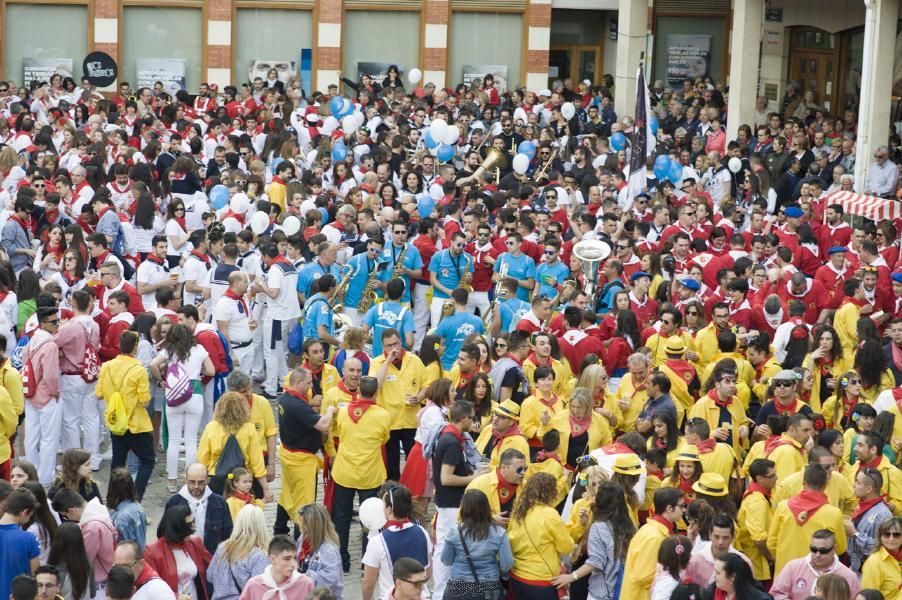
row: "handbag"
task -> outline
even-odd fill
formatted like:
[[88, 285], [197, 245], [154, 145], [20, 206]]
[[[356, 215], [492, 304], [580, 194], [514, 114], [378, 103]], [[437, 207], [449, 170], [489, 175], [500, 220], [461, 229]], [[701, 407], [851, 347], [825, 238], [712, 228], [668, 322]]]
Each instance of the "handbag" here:
[[[466, 559], [477, 586], [481, 584], [478, 576], [462, 530], [459, 526], [458, 531]], [[484, 600], [495, 600], [495, 592], [483, 589], [482, 594]]]

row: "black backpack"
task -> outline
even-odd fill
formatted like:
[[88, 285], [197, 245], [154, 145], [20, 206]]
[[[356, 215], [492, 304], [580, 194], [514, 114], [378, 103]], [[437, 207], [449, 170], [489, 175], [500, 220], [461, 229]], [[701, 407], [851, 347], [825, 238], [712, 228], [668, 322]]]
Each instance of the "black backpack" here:
[[224, 490], [225, 482], [234, 469], [241, 467], [245, 467], [245, 458], [241, 448], [235, 435], [230, 434], [217, 461], [215, 471], [210, 480], [209, 487], [215, 493], [222, 495]]

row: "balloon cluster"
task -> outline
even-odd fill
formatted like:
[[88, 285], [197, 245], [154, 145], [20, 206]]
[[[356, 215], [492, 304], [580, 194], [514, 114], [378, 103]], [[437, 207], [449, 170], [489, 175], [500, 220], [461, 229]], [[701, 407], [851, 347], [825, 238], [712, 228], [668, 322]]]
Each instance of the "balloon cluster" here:
[[454, 157], [455, 153], [454, 146], [460, 143], [461, 129], [456, 125], [450, 125], [445, 121], [441, 119], [435, 119], [426, 130], [424, 134], [424, 144], [440, 162], [450, 162]]
[[528, 140], [524, 140], [518, 145], [517, 152], [512, 161], [512, 169], [518, 174], [522, 175], [527, 171], [531, 162], [535, 157], [537, 150], [536, 144], [532, 141]]
[[353, 113], [355, 109], [354, 103], [349, 99], [338, 96], [333, 96], [330, 101], [330, 110], [332, 116], [339, 120]]
[[674, 161], [667, 155], [661, 155], [656, 158], [653, 169], [656, 177], [659, 181], [667, 180], [676, 185], [682, 179], [683, 165], [678, 161]]

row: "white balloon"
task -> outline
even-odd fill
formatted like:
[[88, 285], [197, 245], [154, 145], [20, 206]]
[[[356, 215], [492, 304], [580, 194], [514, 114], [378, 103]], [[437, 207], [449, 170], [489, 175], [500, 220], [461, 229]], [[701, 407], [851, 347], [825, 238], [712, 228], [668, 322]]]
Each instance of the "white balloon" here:
[[442, 187], [434, 184], [429, 188], [429, 195], [434, 201], [438, 202], [443, 196], [443, 192]]
[[423, 75], [421, 70], [417, 68], [412, 68], [408, 73], [408, 79], [410, 83], [416, 85], [421, 81]]
[[338, 120], [333, 116], [327, 116], [324, 120], [320, 130], [323, 135], [330, 135], [338, 128], [340, 124]]
[[372, 134], [375, 135], [377, 129], [383, 122], [382, 118], [378, 116], [375, 116], [369, 121], [368, 126]]
[[266, 212], [258, 211], [251, 217], [250, 224], [251, 229], [255, 234], [260, 235], [267, 230], [270, 224], [269, 216]]
[[301, 227], [301, 222], [296, 216], [292, 215], [286, 218], [283, 222], [281, 226], [282, 231], [288, 236], [294, 235], [300, 231]]
[[460, 129], [455, 125], [450, 125], [447, 129], [444, 139], [444, 143], [450, 145], [455, 145], [459, 142], [460, 134]]
[[343, 117], [341, 123], [343, 131], [347, 134], [353, 133], [358, 129], [359, 125], [357, 120], [353, 114]]
[[742, 161], [736, 157], [732, 157], [728, 162], [728, 167], [731, 172], [735, 174], [742, 170]]
[[229, 204], [232, 211], [238, 214], [244, 214], [250, 207], [251, 202], [247, 195], [243, 193], [236, 193], [230, 200]]
[[364, 123], [366, 119], [365, 116], [362, 111], [357, 111], [354, 113], [352, 113], [355, 118], [357, 122], [357, 128], [361, 127]]
[[561, 113], [564, 118], [568, 120], [572, 119], [575, 115], [576, 111], [575, 106], [571, 102], [567, 102], [562, 105], [561, 109]]
[[517, 153], [514, 157], [512, 161], [512, 167], [514, 171], [518, 174], [524, 174], [528, 169], [530, 160], [528, 156], [522, 153]]
[[346, 98], [343, 98], [342, 101], [343, 102], [342, 109], [340, 114], [344, 114], [345, 113], [352, 107], [352, 101]]
[[503, 130], [503, 129], [502, 125], [500, 121], [496, 121], [492, 126], [490, 132], [492, 136], [497, 136], [501, 134]]
[[444, 139], [448, 129], [448, 125], [446, 121], [439, 119], [434, 119], [430, 125], [430, 132], [433, 140], [440, 142]]

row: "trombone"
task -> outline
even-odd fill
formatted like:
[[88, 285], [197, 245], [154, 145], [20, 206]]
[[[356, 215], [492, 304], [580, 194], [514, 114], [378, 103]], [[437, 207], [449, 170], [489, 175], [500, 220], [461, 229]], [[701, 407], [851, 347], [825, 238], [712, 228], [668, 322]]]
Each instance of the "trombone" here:
[[552, 164], [556, 157], [559, 152], [559, 150], [556, 146], [549, 157], [539, 170], [535, 173], [533, 177], [533, 181], [537, 183], [542, 179], [547, 177], [547, 172]]

